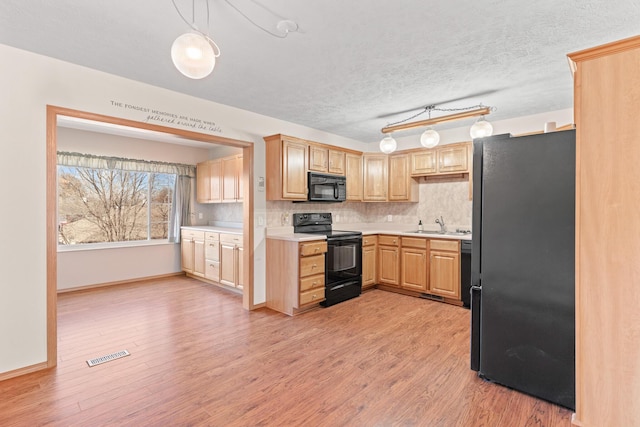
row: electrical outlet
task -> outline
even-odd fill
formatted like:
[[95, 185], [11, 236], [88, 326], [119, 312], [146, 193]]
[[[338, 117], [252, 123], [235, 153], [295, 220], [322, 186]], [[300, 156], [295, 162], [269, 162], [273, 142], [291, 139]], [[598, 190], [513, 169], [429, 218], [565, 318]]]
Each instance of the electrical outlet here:
[[387, 222], [392, 222], [392, 215], [387, 215]]
[[203, 219], [203, 214], [204, 213], [200, 212], [198, 214], [198, 219]]

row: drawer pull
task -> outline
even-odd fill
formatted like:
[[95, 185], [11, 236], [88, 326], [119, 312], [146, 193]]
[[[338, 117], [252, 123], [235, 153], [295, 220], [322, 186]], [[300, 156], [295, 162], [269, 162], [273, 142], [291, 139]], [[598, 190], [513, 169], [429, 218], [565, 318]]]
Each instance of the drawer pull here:
[[313, 264], [312, 267], [313, 268], [317, 268], [317, 264]]
[[316, 294], [313, 294], [312, 297], [312, 299], [316, 299], [317, 298]]

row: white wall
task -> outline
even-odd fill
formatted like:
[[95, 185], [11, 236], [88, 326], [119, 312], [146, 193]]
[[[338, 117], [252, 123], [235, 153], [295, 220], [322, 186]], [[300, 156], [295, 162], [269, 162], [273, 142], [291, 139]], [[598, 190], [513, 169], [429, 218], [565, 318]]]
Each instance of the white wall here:
[[[279, 133], [294, 135], [311, 140], [325, 141], [361, 150], [362, 143], [301, 126], [118, 77], [6, 46], [0, 45], [2, 64], [0, 68], [0, 105], [2, 154], [0, 158], [0, 178], [3, 207], [0, 211], [0, 222], [3, 226], [0, 265], [3, 276], [0, 287], [0, 374], [46, 361], [46, 214], [46, 105], [52, 105], [143, 122], [147, 121], [190, 130], [214, 133], [223, 137], [253, 142], [255, 146], [255, 177], [265, 176], [263, 136]], [[256, 217], [254, 248], [255, 276], [255, 303], [264, 302], [264, 226], [259, 226], [260, 218]], [[161, 123], [148, 118], [150, 113], [126, 105], [158, 110], [188, 117], [215, 122], [214, 130], [194, 129], [189, 125]], [[255, 215], [262, 215], [262, 225], [266, 220], [264, 194], [255, 189]], [[206, 80], [188, 82], [194, 85], [208, 84]]]
[[[180, 256], [180, 244], [162, 244], [131, 247], [88, 250], [75, 248], [60, 248], [58, 254], [57, 289], [63, 290], [87, 286], [169, 274], [181, 271]], [[67, 128], [59, 126], [57, 132], [57, 150], [90, 154], [194, 165], [209, 158], [211, 150], [207, 148], [200, 148], [82, 130]], [[210, 208], [199, 209], [207, 214], [202, 221], [205, 225], [210, 219]], [[192, 183], [192, 211], [195, 206], [195, 178]]]
[[[377, 151], [374, 146], [309, 128], [159, 88], [6, 46], [0, 45], [2, 64], [0, 68], [0, 105], [2, 154], [0, 158], [0, 193], [3, 203], [0, 215], [4, 238], [0, 244], [0, 267], [3, 274], [0, 284], [0, 374], [46, 361], [46, 265], [46, 105], [52, 105], [143, 122], [148, 122], [203, 132], [210, 132], [224, 137], [254, 142], [254, 208], [255, 216], [254, 239], [255, 286], [254, 303], [262, 303], [265, 297], [264, 232], [267, 216], [265, 193], [258, 191], [257, 180], [265, 175], [263, 136], [281, 133], [364, 151]], [[188, 119], [178, 123], [159, 122], [144, 109], [155, 110], [216, 123], [210, 128], [194, 129]], [[187, 82], [193, 85], [206, 85], [208, 80]]]

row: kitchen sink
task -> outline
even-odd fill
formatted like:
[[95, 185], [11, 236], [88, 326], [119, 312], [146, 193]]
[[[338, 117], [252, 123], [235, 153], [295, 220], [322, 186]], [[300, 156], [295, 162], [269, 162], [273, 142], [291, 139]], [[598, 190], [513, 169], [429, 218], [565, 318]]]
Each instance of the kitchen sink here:
[[406, 233], [411, 233], [428, 234], [448, 234], [445, 232], [436, 231], [420, 230], [415, 230], [413, 231], [406, 231]]

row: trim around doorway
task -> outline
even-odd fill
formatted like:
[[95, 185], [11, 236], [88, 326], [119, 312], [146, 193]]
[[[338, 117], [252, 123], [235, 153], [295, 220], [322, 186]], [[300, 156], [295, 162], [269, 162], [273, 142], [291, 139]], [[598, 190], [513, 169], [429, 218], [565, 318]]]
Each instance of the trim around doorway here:
[[254, 282], [253, 278], [254, 266], [254, 220], [253, 183], [254, 149], [253, 142], [238, 140], [212, 135], [135, 121], [56, 106], [47, 105], [46, 154], [46, 234], [47, 326], [47, 362], [30, 367], [26, 370], [13, 371], [14, 376], [57, 366], [57, 188], [57, 116], [72, 117], [164, 133], [198, 141], [241, 148], [243, 149], [243, 242], [243, 257], [244, 272], [243, 307], [247, 310], [258, 308], [254, 303]]

